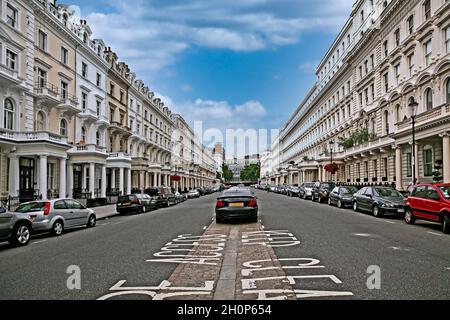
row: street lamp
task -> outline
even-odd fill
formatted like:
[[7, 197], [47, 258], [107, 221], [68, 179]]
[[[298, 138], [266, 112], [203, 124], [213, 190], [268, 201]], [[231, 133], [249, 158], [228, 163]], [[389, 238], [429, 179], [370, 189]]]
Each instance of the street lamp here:
[[333, 182], [334, 174], [333, 157], [333, 152], [334, 142], [332, 139], [329, 143], [330, 145], [330, 149], [331, 153], [330, 151], [331, 163], [331, 179]]
[[418, 104], [413, 97], [410, 100], [409, 105], [408, 105], [412, 122], [412, 140], [413, 138], [412, 145], [412, 167], [413, 183], [415, 186], [416, 182], [416, 164], [415, 160], [416, 156], [415, 151], [415, 143], [416, 145], [415, 136], [415, 119], [417, 114]]

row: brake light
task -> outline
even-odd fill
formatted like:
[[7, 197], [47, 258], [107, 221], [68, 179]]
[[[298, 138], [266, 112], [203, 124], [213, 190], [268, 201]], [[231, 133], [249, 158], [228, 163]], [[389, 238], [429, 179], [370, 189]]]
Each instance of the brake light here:
[[218, 199], [216, 206], [220, 208], [226, 207], [225, 206], [225, 205], [223, 201], [219, 200]]
[[252, 199], [249, 203], [248, 206], [251, 207], [256, 207], [257, 206], [257, 202], [256, 199]]
[[138, 205], [142, 204], [141, 203], [139, 199], [136, 199], [134, 203]]
[[49, 215], [50, 211], [50, 202], [46, 202], [45, 204], [44, 211], [43, 210], [44, 215]]

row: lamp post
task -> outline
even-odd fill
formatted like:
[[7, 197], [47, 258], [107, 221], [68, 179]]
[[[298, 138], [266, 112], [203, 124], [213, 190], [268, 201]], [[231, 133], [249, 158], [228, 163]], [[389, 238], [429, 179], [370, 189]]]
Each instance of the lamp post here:
[[417, 114], [418, 104], [413, 97], [412, 99], [411, 97], [409, 104], [409, 108], [412, 124], [412, 170], [413, 182], [414, 186], [416, 183], [416, 160], [415, 162], [416, 156], [415, 147], [416, 143], [415, 138], [415, 119]]
[[334, 174], [333, 157], [333, 152], [334, 142], [332, 139], [329, 143], [330, 145], [330, 150], [331, 166], [332, 169], [331, 174], [331, 179], [333, 182]]

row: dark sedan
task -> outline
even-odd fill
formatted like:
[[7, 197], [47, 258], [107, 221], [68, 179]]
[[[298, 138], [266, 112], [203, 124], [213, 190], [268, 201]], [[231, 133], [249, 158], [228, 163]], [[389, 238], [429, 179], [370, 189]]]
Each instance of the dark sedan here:
[[257, 223], [258, 219], [258, 206], [256, 198], [250, 190], [241, 188], [233, 188], [224, 192], [217, 200], [215, 212], [216, 212], [216, 222], [221, 223], [232, 220], [243, 220], [247, 219]]
[[341, 186], [333, 189], [333, 190], [330, 194], [328, 202], [329, 205], [332, 206], [336, 205], [338, 208], [351, 207], [353, 202], [353, 198], [354, 194], [358, 192], [358, 188], [350, 186]]
[[403, 215], [405, 212], [406, 198], [395, 189], [388, 187], [364, 187], [354, 195], [353, 206], [354, 211], [364, 211], [371, 212], [376, 217], [381, 217], [386, 214], [396, 214]]
[[331, 182], [316, 182], [313, 187], [312, 190], [312, 201], [318, 200], [319, 203], [321, 203], [328, 200], [329, 195], [334, 188], [335, 188], [335, 184]]
[[287, 191], [287, 195], [291, 197], [299, 197], [300, 188], [298, 186], [294, 185], [289, 187], [288, 187]]
[[143, 213], [148, 211], [157, 209], [157, 201], [148, 195], [146, 194], [134, 194], [132, 195], [127, 195], [119, 197], [116, 207], [117, 212], [121, 214], [132, 213]]

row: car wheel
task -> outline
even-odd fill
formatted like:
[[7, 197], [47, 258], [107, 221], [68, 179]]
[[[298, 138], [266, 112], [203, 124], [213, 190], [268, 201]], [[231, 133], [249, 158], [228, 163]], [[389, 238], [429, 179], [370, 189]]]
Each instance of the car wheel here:
[[353, 210], [356, 212], [360, 211], [359, 210], [358, 205], [356, 201], [354, 201], [353, 204]]
[[446, 215], [445, 215], [443, 223], [443, 232], [446, 234], [450, 234], [450, 215], [448, 214]]
[[54, 236], [59, 236], [63, 233], [64, 229], [64, 227], [62, 221], [58, 220], [53, 225], [51, 230], [51, 234]]
[[88, 220], [87, 228], [88, 226], [88, 228], [92, 228], [96, 226], [96, 217], [95, 215], [91, 215]]
[[337, 205], [337, 207], [341, 209], [342, 207], [342, 201], [340, 200], [338, 200]]
[[377, 206], [379, 205], [374, 205], [372, 211], [374, 217], [381, 218], [383, 216], [379, 207]]
[[411, 209], [409, 208], [408, 207], [405, 211], [405, 222], [408, 224], [412, 224], [410, 225], [414, 224], [416, 219], [415, 218]]
[[27, 245], [30, 239], [31, 235], [31, 230], [29, 226], [25, 223], [18, 223], [14, 228], [10, 241], [9, 241], [11, 245], [16, 246], [23, 246]]
[[321, 196], [318, 197], [318, 202], [321, 203], [323, 202], [323, 200]]

